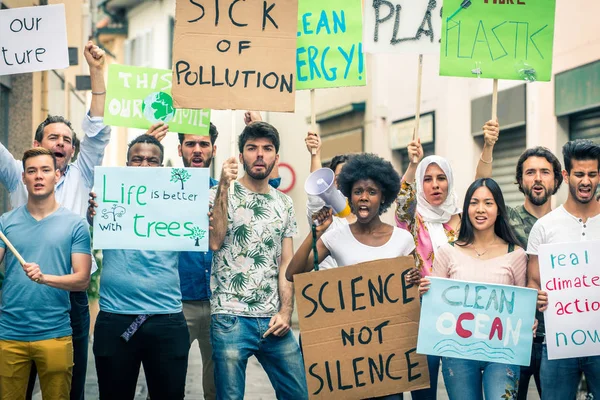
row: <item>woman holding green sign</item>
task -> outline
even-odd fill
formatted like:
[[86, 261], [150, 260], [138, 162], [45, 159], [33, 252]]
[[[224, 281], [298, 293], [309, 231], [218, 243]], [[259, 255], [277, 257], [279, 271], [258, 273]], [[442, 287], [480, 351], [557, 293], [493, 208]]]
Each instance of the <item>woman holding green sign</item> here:
[[[503, 195], [497, 183], [491, 178], [481, 178], [472, 183], [466, 193], [458, 238], [455, 242], [449, 243], [438, 248], [430, 276], [458, 280], [525, 287], [526, 281], [527, 256], [509, 226]], [[447, 357], [442, 357], [442, 371], [449, 398], [453, 400], [513, 399], [517, 396], [520, 366]], [[419, 290], [422, 296], [429, 290], [430, 281], [426, 277], [421, 279]]]

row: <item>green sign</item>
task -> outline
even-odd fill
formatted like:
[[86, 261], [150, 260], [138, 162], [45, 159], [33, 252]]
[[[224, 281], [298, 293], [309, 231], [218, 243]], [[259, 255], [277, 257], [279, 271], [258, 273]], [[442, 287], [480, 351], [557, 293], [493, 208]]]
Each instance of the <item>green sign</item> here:
[[364, 56], [362, 46], [362, 15], [361, 0], [299, 0], [298, 26], [296, 60], [297, 75], [296, 86], [297, 90], [308, 89], [353, 86], [366, 86], [366, 80]]
[[555, 0], [444, 0], [442, 23], [442, 33], [440, 53], [440, 75], [534, 81], [550, 81], [552, 73], [552, 59], [555, 11]]
[[169, 125], [169, 131], [188, 134], [209, 135], [210, 109], [174, 109], [171, 94], [172, 71], [112, 64], [109, 68], [104, 122], [109, 125], [146, 129], [156, 122], [163, 122]]

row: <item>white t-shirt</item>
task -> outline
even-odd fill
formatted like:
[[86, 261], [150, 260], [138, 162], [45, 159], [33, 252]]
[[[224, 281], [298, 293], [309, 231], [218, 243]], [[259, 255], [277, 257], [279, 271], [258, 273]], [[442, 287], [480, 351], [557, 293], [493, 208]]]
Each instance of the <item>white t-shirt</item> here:
[[527, 250], [527, 254], [538, 255], [540, 245], [554, 243], [564, 243], [584, 241], [600, 240], [600, 215], [589, 218], [586, 222], [572, 215], [571, 215], [562, 205], [538, 220], [534, 225], [529, 235]]
[[377, 247], [365, 245], [358, 241], [351, 232], [350, 225], [346, 224], [337, 229], [325, 232], [321, 239], [329, 251], [333, 259], [337, 262], [338, 266], [343, 266], [354, 265], [359, 263], [383, 259], [395, 258], [408, 255], [415, 249], [415, 245], [412, 235], [405, 230], [395, 227], [391, 237], [384, 245]]

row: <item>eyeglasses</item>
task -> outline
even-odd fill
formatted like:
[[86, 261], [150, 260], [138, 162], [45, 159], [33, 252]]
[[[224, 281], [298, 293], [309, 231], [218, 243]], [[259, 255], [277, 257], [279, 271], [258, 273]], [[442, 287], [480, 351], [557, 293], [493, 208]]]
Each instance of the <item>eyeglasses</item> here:
[[129, 162], [129, 164], [134, 166], [138, 166], [143, 165], [144, 161], [150, 166], [158, 166], [160, 165], [160, 161], [158, 158], [154, 157], [149, 157], [151, 158], [145, 157], [141, 157], [133, 156]]

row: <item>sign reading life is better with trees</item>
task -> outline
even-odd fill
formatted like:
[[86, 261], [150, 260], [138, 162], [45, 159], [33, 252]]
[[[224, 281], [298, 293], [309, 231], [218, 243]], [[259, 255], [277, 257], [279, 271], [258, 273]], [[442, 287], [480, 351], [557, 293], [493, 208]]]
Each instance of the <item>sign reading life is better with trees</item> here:
[[540, 246], [538, 258], [540, 268], [541, 290], [548, 292], [548, 309], [544, 312], [548, 358], [555, 359], [594, 356], [600, 355], [600, 241], [553, 244], [548, 244]]
[[361, 0], [299, 0], [298, 24], [296, 62], [297, 89], [308, 89], [366, 85], [365, 66], [362, 45], [362, 11]]
[[94, 249], [129, 249], [167, 251], [208, 251], [208, 206], [209, 170], [204, 168], [177, 168], [103, 167], [96, 167], [94, 189], [98, 206], [94, 220]]
[[484, 0], [472, 1], [470, 6], [466, 8], [460, 7], [464, 0], [445, 0], [443, 5], [442, 36], [440, 51], [440, 75], [535, 81], [551, 81], [555, 11], [555, 0]]
[[441, 33], [442, 0], [379, 0], [379, 1], [365, 1], [364, 24], [364, 43], [365, 51], [369, 53], [386, 52], [423, 54], [428, 53], [439, 53]]
[[173, 55], [173, 95], [175, 108], [238, 109], [293, 112], [295, 105], [295, 64], [298, 0], [273, 0], [257, 1], [223, 0], [219, 1], [205, 0], [177, 0], [175, 32]]
[[6, 75], [67, 68], [69, 63], [64, 4], [19, 8], [0, 10], [0, 75]]
[[417, 336], [420, 305], [416, 286], [406, 284], [405, 276], [414, 266], [414, 260], [411, 256], [393, 259], [387, 259], [327, 270], [296, 275], [294, 281], [308, 390], [311, 399], [363, 399], [430, 387], [426, 357], [416, 353]]
[[208, 135], [210, 124], [210, 109], [175, 109], [171, 95], [172, 77], [172, 71], [112, 64], [109, 68], [106, 100], [105, 107], [105, 124], [110, 125], [145, 129], [157, 122], [163, 122], [169, 125], [169, 130], [173, 132], [192, 134]]
[[529, 365], [533, 338], [532, 329], [534, 325], [537, 291], [530, 289], [512, 286], [460, 281], [430, 277], [431, 285], [429, 291], [423, 296], [421, 318], [419, 329], [418, 353], [516, 365]]

